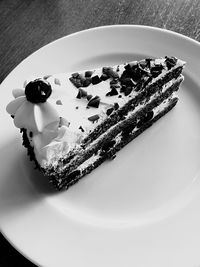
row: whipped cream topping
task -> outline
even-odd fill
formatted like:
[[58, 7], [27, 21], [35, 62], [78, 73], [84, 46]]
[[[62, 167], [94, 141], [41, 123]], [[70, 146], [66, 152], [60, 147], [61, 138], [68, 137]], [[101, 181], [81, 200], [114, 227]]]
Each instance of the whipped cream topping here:
[[14, 89], [13, 92], [13, 96], [16, 98], [10, 102], [7, 106], [6, 109], [9, 114], [13, 116], [14, 116], [14, 123], [17, 128], [25, 128], [34, 133], [41, 132], [43, 131], [45, 127], [53, 122], [59, 121], [59, 115], [56, 109], [49, 103], [48, 102], [36, 104], [29, 101], [28, 101], [26, 97], [23, 89]]

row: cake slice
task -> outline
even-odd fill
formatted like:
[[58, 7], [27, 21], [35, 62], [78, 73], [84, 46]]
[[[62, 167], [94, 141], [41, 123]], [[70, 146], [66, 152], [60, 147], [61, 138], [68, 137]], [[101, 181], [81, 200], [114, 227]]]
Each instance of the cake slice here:
[[23, 144], [27, 148], [30, 159], [35, 161], [36, 165], [58, 190], [66, 189], [106, 160], [114, 158], [117, 152], [174, 107], [178, 100], [177, 91], [183, 79], [182, 72], [185, 62], [174, 57], [167, 57], [154, 59], [149, 58], [109, 67], [104, 67], [94, 70], [83, 71], [70, 74], [65, 73], [36, 78], [26, 81], [23, 89], [13, 89], [14, 99], [7, 106], [7, 111], [14, 119], [15, 126], [21, 129], [23, 137]]

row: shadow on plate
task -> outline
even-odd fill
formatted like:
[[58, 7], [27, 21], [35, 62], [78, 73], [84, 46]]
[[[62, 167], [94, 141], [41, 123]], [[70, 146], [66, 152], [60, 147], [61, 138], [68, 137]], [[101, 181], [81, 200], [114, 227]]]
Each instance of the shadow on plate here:
[[0, 210], [1, 216], [6, 215], [12, 214], [16, 212], [22, 211], [28, 207], [26, 206], [33, 206], [38, 202], [43, 200], [46, 196], [59, 193], [51, 187], [48, 183], [47, 179], [38, 171], [34, 169], [33, 163], [29, 161], [25, 151], [21, 145], [21, 139], [15, 139], [8, 142], [8, 143], [0, 147], [0, 162], [1, 166], [0, 181]]

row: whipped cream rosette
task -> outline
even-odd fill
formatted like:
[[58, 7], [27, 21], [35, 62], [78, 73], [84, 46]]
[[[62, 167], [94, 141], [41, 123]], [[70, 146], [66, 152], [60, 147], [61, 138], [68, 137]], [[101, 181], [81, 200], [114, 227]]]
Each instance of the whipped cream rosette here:
[[30, 82], [26, 85], [25, 90], [21, 89], [14, 89], [12, 93], [15, 99], [8, 104], [6, 109], [8, 113], [14, 117], [14, 123], [17, 128], [24, 128], [35, 133], [43, 131], [45, 127], [53, 122], [58, 122], [60, 118], [58, 113], [56, 110], [47, 100], [50, 96], [52, 91], [50, 84], [46, 81], [42, 79], [38, 79]]

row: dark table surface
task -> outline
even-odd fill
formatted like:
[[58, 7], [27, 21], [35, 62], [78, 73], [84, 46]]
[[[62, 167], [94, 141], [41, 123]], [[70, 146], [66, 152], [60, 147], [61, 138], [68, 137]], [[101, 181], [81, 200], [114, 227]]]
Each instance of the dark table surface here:
[[[40, 47], [60, 37], [82, 30], [103, 25], [122, 24], [133, 24], [154, 26], [171, 30], [178, 32], [200, 41], [200, 0], [98, 0], [32, 0], [28, 1], [24, 0], [0, 0], [0, 82], [25, 58]], [[35, 266], [21, 255], [6, 241], [4, 237], [0, 233], [0, 267], [26, 266], [28, 267]]]

